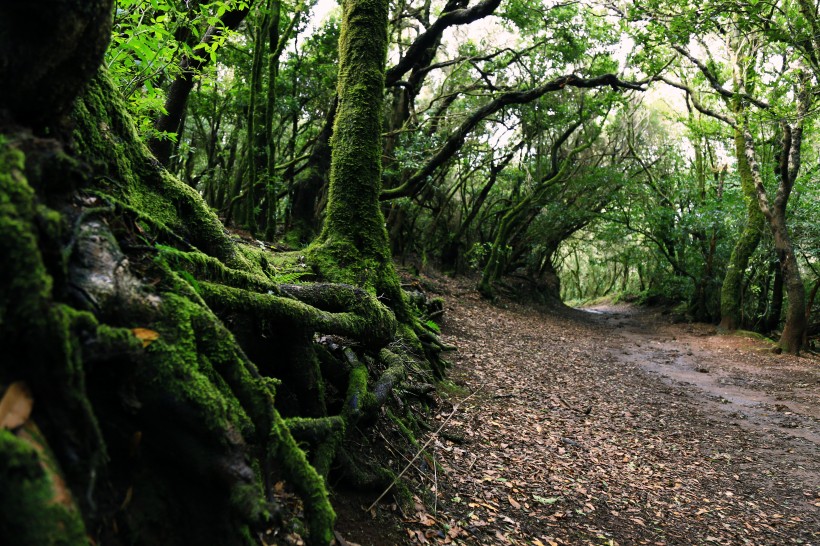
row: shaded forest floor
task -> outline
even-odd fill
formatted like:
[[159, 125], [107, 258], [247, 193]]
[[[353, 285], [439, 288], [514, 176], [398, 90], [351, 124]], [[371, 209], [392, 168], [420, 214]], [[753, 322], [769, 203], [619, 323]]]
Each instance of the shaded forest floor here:
[[348, 541], [364, 544], [575, 544], [778, 544], [820, 545], [820, 360], [816, 356], [800, 358], [773, 354], [767, 342], [736, 335], [717, 335], [714, 326], [673, 322], [672, 316], [657, 310], [618, 306], [548, 311], [504, 300], [492, 304], [479, 298], [466, 281], [440, 280], [447, 303], [443, 337], [459, 347], [450, 378], [459, 386], [442, 404], [437, 419], [446, 425], [428, 450], [432, 457], [420, 458], [410, 472], [436, 491], [425, 504], [417, 503], [415, 513], [403, 515], [400, 533], [377, 518], [368, 530], [367, 515], [356, 525], [340, 522]]

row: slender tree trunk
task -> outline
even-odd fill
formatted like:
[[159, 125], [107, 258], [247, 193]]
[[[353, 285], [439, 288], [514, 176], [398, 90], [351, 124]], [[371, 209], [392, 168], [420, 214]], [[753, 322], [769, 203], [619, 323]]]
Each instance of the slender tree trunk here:
[[277, 210], [278, 206], [275, 171], [276, 157], [276, 140], [273, 133], [274, 112], [276, 101], [276, 82], [279, 72], [280, 22], [281, 2], [277, 0], [272, 0], [268, 38], [269, 47], [268, 64], [268, 87], [265, 122], [265, 132], [267, 148], [266, 177], [266, 197], [267, 215], [264, 219], [265, 229], [265, 238], [269, 241], [273, 241], [276, 236]]
[[797, 260], [786, 223], [786, 209], [789, 197], [800, 167], [803, 121], [808, 110], [809, 97], [808, 85], [803, 85], [798, 94], [797, 124], [793, 127], [784, 122], [782, 126], [783, 133], [780, 165], [778, 166], [779, 182], [774, 201], [770, 204], [755, 153], [755, 143], [746, 120], [744, 126], [745, 151], [755, 182], [759, 207], [768, 221], [773, 237], [775, 248], [781, 258], [781, 265], [786, 293], [788, 298], [788, 310], [785, 325], [779, 341], [780, 347], [786, 352], [797, 354], [801, 350], [806, 325], [805, 306], [805, 288], [802, 281]]
[[747, 205], [746, 212], [746, 223], [732, 251], [721, 289], [721, 317], [720, 328], [729, 331], [737, 329], [743, 325], [742, 294], [744, 276], [750, 259], [758, 245], [765, 225], [765, 218], [758, 204], [754, 178], [746, 156], [745, 142], [742, 131], [738, 127], [735, 131], [735, 153], [737, 161], [737, 167], [743, 193]]
[[778, 257], [778, 260], [773, 264], [774, 276], [771, 291], [771, 300], [767, 304], [769, 310], [764, 321], [764, 331], [769, 332], [776, 330], [780, 323], [782, 313], [784, 296], [784, 282], [782, 262], [782, 257]]
[[490, 192], [496, 183], [498, 176], [510, 162], [523, 145], [523, 141], [518, 145], [497, 164], [493, 163], [490, 168], [489, 178], [470, 207], [470, 210], [466, 217], [460, 224], [458, 229], [454, 234], [450, 236], [441, 254], [442, 263], [445, 268], [450, 268], [456, 273], [458, 269], [460, 256], [460, 251], [464, 242], [462, 239], [467, 232], [480, 211]]
[[252, 235], [257, 236], [257, 195], [256, 186], [262, 170], [265, 165], [265, 152], [266, 148], [264, 124], [265, 120], [264, 111], [261, 107], [260, 95], [262, 91], [262, 73], [265, 56], [267, 38], [266, 32], [271, 19], [267, 9], [254, 32], [254, 44], [252, 70], [250, 84], [250, 95], [247, 116], [247, 137], [246, 148], [248, 173], [247, 180], [247, 189], [245, 193], [245, 225]]
[[[195, 75], [208, 63], [210, 55], [203, 55], [197, 59], [191, 59], [185, 56], [180, 63], [180, 74], [171, 85], [168, 91], [163, 113], [156, 119], [155, 128], [158, 133], [178, 133], [183, 115], [187, 106], [188, 99], [195, 83]], [[208, 27], [199, 43], [207, 47], [226, 30], [235, 30], [248, 14], [252, 0], [247, 8], [229, 11], [222, 16], [221, 25]], [[174, 145], [173, 141], [167, 138], [153, 138], [147, 144], [155, 156], [163, 165], [168, 166]]]
[[305, 177], [295, 184], [291, 200], [290, 217], [288, 222], [287, 239], [295, 246], [306, 244], [315, 236], [321, 226], [319, 211], [319, 204], [323, 189], [327, 183], [329, 175], [331, 160], [331, 153], [330, 142], [333, 132], [338, 104], [338, 99], [334, 99], [329, 110], [322, 130], [318, 136], [309, 158]]

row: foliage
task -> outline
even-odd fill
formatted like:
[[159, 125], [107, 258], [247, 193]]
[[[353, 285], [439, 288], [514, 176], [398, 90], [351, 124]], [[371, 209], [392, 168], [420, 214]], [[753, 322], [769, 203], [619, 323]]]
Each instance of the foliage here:
[[229, 37], [230, 33], [222, 33], [213, 41], [205, 43], [199, 41], [210, 26], [220, 27], [222, 17], [226, 11], [247, 8], [248, 2], [244, 0], [220, 0], [212, 2], [165, 0], [117, 0], [111, 44], [106, 53], [105, 63], [116, 85], [128, 103], [144, 141], [154, 137], [177, 138], [174, 134], [157, 135], [153, 131], [153, 123], [156, 116], [164, 111], [165, 91], [162, 86], [182, 73], [184, 59], [209, 58], [212, 64], [216, 63], [217, 51]]

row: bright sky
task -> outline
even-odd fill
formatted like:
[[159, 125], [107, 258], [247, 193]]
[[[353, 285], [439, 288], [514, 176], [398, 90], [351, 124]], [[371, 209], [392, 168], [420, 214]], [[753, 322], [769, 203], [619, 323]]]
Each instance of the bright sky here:
[[331, 11], [339, 7], [337, 0], [319, 0], [312, 11], [313, 15], [309, 24], [308, 25], [308, 29], [306, 33], [308, 35], [312, 34], [328, 17]]

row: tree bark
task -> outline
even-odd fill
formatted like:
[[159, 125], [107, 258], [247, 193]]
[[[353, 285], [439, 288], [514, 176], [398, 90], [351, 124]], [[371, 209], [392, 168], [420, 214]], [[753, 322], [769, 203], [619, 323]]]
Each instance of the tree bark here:
[[786, 210], [788, 199], [800, 168], [803, 122], [808, 109], [809, 98], [808, 87], [804, 85], [798, 92], [797, 124], [793, 127], [784, 122], [782, 126], [783, 134], [781, 144], [781, 163], [778, 169], [779, 182], [774, 201], [770, 203], [756, 157], [754, 139], [748, 127], [748, 122], [744, 121], [745, 154], [750, 166], [756, 187], [758, 204], [770, 227], [773, 237], [775, 248], [781, 258], [781, 267], [789, 306], [785, 325], [778, 344], [785, 352], [797, 354], [801, 351], [806, 326], [805, 305], [805, 288], [801, 278], [796, 256], [790, 238], [786, 222]]
[[39, 129], [68, 113], [74, 100], [88, 80], [95, 73], [110, 40], [113, 0], [66, 1], [48, 0], [41, 2], [8, 1], [0, 3], [0, 72], [5, 83], [0, 88], [0, 105], [13, 119]]
[[325, 278], [365, 287], [386, 298], [390, 305], [402, 306], [402, 297], [392, 259], [383, 215], [379, 205], [381, 185], [381, 151], [382, 108], [384, 89], [384, 67], [386, 59], [388, 8], [386, 0], [344, 0], [342, 30], [339, 41], [338, 104], [331, 144], [332, 153], [327, 214], [322, 232], [310, 252], [313, 261]]
[[735, 330], [743, 326], [742, 293], [745, 272], [750, 259], [758, 245], [765, 225], [765, 218], [758, 204], [755, 183], [746, 155], [744, 138], [741, 130], [736, 127], [734, 139], [738, 173], [744, 197], [746, 201], [746, 221], [743, 229], [732, 251], [721, 289], [721, 317], [720, 328], [729, 331]]
[[[184, 57], [180, 64], [181, 73], [173, 82], [168, 90], [165, 105], [165, 112], [158, 117], [154, 125], [156, 130], [159, 134], [168, 133], [178, 133], [188, 100], [195, 83], [195, 77], [210, 60], [209, 55], [203, 55], [195, 59]], [[235, 30], [248, 14], [254, 0], [250, 0], [246, 8], [226, 12], [221, 19], [221, 26], [212, 26], [207, 29], [200, 41], [200, 45], [207, 47], [226, 30]], [[174, 143], [171, 139], [154, 137], [147, 144], [156, 158], [165, 166], [169, 165]]]

